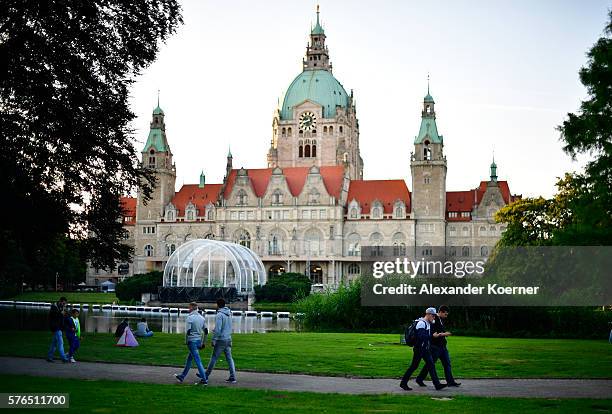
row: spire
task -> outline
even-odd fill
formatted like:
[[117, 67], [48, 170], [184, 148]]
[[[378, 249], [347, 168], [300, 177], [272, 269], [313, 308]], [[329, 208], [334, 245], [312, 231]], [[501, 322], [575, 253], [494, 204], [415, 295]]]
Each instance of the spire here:
[[492, 182], [496, 182], [498, 177], [497, 176], [497, 166], [495, 162], [494, 155], [494, 150], [493, 153], [493, 157], [492, 162], [490, 166], [490, 179]]
[[231, 151], [231, 147], [229, 145], [228, 147], [228, 151], [227, 158], [233, 158]]
[[154, 115], [162, 115], [163, 117], [164, 113], [163, 111], [160, 107], [160, 91], [158, 88], [157, 93], [157, 107], [154, 109], [153, 114]]
[[329, 55], [328, 50], [325, 44], [326, 35], [320, 23], [320, 14], [319, 7], [317, 4], [316, 19], [316, 23], [314, 27], [311, 26], [310, 41], [308, 45], [307, 44], [306, 58], [303, 62], [303, 70], [316, 70], [321, 69], [331, 71], [332, 66], [329, 60]]
[[324, 34], [324, 30], [321, 25], [320, 22], [320, 13], [319, 6], [317, 3], [316, 14], [316, 22], [315, 26], [311, 30], [311, 34], [314, 35], [322, 35]]
[[427, 77], [427, 94], [424, 98], [424, 102], [429, 103], [435, 103], [433, 98], [430, 94], [430, 76], [428, 72]]
[[204, 188], [205, 184], [205, 175], [203, 170], [202, 170], [200, 175], [199, 188]]

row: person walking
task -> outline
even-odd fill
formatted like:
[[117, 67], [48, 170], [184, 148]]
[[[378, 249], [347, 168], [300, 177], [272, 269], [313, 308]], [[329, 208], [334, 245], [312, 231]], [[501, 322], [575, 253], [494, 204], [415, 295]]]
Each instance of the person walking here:
[[[446, 337], [452, 334], [445, 329], [444, 323], [449, 313], [449, 307], [443, 304], [439, 309], [432, 326], [431, 353], [434, 365], [439, 358], [444, 368], [446, 382], [449, 387], [459, 387], [461, 384], [455, 380], [452, 373], [450, 357], [447, 347], [447, 341]], [[426, 367], [423, 367], [421, 371], [415, 380], [417, 384], [423, 387], [427, 385], [424, 382], [428, 372]]]
[[222, 351], [229, 366], [229, 377], [225, 382], [233, 384], [237, 383], [234, 361], [231, 354], [232, 342], [232, 323], [231, 310], [225, 305], [225, 300], [221, 298], [217, 300], [217, 305], [218, 309], [215, 321], [215, 326], [212, 339], [213, 352], [206, 372], [207, 378], [210, 376]]
[[64, 317], [63, 313], [64, 307], [67, 302], [66, 297], [61, 297], [58, 302], [51, 305], [48, 318], [50, 331], [52, 332], [52, 339], [46, 360], [49, 362], [54, 362], [54, 357], [56, 348], [62, 361], [67, 362], [69, 361], [64, 351], [63, 344], [63, 336], [62, 334], [64, 322]]
[[80, 345], [81, 330], [80, 329], [80, 322], [78, 318], [80, 312], [76, 309], [72, 309], [69, 315], [65, 319], [64, 325], [66, 337], [68, 341], [69, 345], [69, 352], [67, 357], [71, 363], [75, 363], [74, 354], [79, 349]]
[[205, 319], [198, 311], [198, 307], [197, 303], [193, 302], [189, 304], [189, 313], [186, 319], [185, 338], [185, 342], [189, 351], [183, 372], [180, 374], [175, 374], [175, 377], [181, 384], [189, 372], [193, 361], [195, 361], [198, 371], [196, 375], [201, 380], [197, 383], [203, 385], [208, 385], [207, 377], [199, 353], [200, 349], [205, 347], [206, 336], [208, 332]]
[[408, 385], [409, 378], [419, 366], [421, 359], [425, 360], [425, 365], [433, 381], [436, 390], [441, 390], [448, 385], [440, 383], [435, 368], [430, 350], [431, 332], [431, 324], [434, 320], [436, 313], [436, 308], [431, 307], [426, 309], [425, 316], [416, 320], [416, 341], [413, 350], [413, 356], [411, 364], [403, 376], [399, 387], [407, 391], [412, 390]]

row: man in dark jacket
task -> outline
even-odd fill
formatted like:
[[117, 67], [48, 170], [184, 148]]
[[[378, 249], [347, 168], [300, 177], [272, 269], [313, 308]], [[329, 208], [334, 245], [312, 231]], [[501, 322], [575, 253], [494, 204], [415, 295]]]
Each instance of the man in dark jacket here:
[[49, 327], [52, 334], [52, 341], [48, 352], [47, 359], [48, 362], [53, 362], [53, 360], [56, 348], [63, 362], [67, 362], [69, 361], [65, 354], [63, 346], [63, 338], [62, 333], [64, 322], [64, 317], [63, 313], [64, 307], [68, 300], [64, 297], [61, 297], [58, 302], [51, 305], [49, 316]]
[[[444, 369], [447, 385], [456, 387], [460, 386], [460, 383], [455, 381], [451, 368], [450, 356], [447, 347], [447, 341], [446, 337], [451, 335], [451, 333], [447, 331], [444, 325], [444, 320], [448, 317], [449, 309], [447, 305], [442, 305], [439, 309], [434, 322], [431, 327], [432, 329], [431, 352], [434, 364], [439, 358]], [[423, 387], [427, 385], [423, 382], [427, 375], [427, 369], [424, 367], [416, 378], [416, 383]]]
[[125, 330], [125, 328], [129, 326], [127, 318], [124, 318], [121, 323], [117, 326], [115, 333], [115, 337], [118, 338], [120, 338], [123, 334]]
[[399, 387], [407, 391], [412, 390], [408, 385], [408, 381], [410, 377], [419, 366], [421, 359], [425, 360], [425, 366], [431, 377], [437, 391], [446, 387], [446, 384], [441, 384], [438, 378], [435, 368], [430, 350], [431, 332], [431, 324], [434, 320], [436, 313], [436, 308], [428, 308], [424, 317], [418, 319], [416, 327], [416, 342], [413, 348], [413, 358], [411, 364], [402, 378]]

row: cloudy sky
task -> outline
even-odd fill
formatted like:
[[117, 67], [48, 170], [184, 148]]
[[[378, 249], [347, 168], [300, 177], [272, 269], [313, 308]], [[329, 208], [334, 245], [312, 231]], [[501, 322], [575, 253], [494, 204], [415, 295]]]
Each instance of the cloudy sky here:
[[[585, 159], [574, 162], [562, 152], [556, 128], [568, 112], [575, 111], [586, 93], [579, 81], [577, 71], [586, 61], [585, 51], [601, 36], [610, 4], [606, 0], [568, 1], [348, 1], [320, 1], [321, 14], [336, 78], [356, 96], [366, 179], [404, 178], [410, 184], [410, 151], [419, 126], [422, 100], [426, 92], [427, 74], [431, 75], [431, 92], [436, 102], [438, 129], [443, 134], [448, 165], [447, 190], [471, 189], [488, 176], [488, 169], [494, 150], [500, 179], [509, 180], [511, 191], [526, 196], [553, 195], [555, 179], [567, 171], [580, 169]], [[208, 182], [222, 182], [228, 145], [232, 149], [235, 167], [264, 168], [270, 143], [272, 117], [279, 97], [301, 70], [301, 63], [317, 3], [313, 1], [183, 0], [184, 24], [166, 44], [161, 45], [158, 60], [141, 75], [132, 90], [131, 106], [138, 116], [134, 123], [136, 145], [140, 151], [146, 139], [151, 114], [160, 88], [168, 135], [177, 166], [177, 189], [184, 183], [197, 183], [200, 171], [204, 169]]]

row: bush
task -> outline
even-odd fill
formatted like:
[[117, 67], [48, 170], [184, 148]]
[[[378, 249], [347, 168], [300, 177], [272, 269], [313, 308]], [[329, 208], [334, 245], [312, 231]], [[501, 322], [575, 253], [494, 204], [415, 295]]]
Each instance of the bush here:
[[309, 295], [312, 283], [308, 277], [300, 273], [285, 273], [269, 279], [266, 285], [260, 286], [255, 286], [256, 301], [283, 302], [290, 302], [299, 297], [305, 297]]
[[141, 299], [142, 293], [158, 293], [158, 287], [162, 285], [163, 281], [163, 273], [159, 271], [154, 271], [147, 273], [134, 275], [117, 284], [115, 293], [118, 299], [122, 301], [140, 301]]
[[[459, 307], [451, 307], [449, 319], [446, 325], [451, 332], [461, 335], [499, 337], [562, 338], [609, 338], [609, 322], [612, 318], [612, 311], [600, 308], [578, 307]], [[294, 311], [303, 314], [302, 319], [305, 328], [315, 330], [325, 330], [363, 332], [403, 332], [403, 327], [424, 314], [425, 307], [361, 307], [361, 285], [358, 281], [346, 286], [342, 286], [335, 292], [329, 291], [319, 294], [313, 294], [294, 303]], [[442, 304], [431, 304], [437, 306]]]

